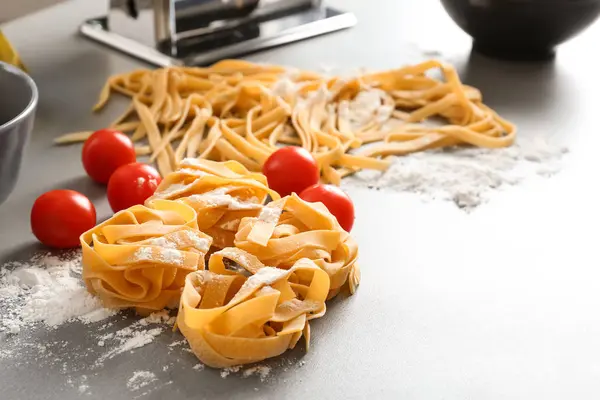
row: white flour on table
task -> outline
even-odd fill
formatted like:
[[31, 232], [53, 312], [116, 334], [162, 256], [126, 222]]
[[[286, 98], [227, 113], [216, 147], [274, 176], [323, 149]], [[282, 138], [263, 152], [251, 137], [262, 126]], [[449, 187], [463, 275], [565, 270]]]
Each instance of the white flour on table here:
[[48, 254], [37, 255], [25, 262], [11, 262], [1, 267], [0, 274], [0, 331], [18, 334], [23, 326], [30, 326], [36, 323], [42, 323], [49, 328], [54, 328], [69, 321], [79, 320], [84, 323], [91, 323], [100, 321], [116, 314], [116, 311], [103, 308], [98, 298], [91, 295], [84, 286], [81, 277], [81, 252], [72, 252], [65, 256], [59, 257]]
[[105, 361], [113, 358], [118, 355], [137, 349], [151, 343], [170, 326], [175, 323], [175, 317], [171, 317], [166, 311], [163, 311], [154, 313], [147, 317], [133, 323], [126, 327], [114, 332], [109, 332], [99, 336], [98, 347], [107, 347], [108, 351], [99, 356], [94, 366], [101, 366]]
[[261, 365], [247, 366], [239, 365], [221, 369], [220, 376], [225, 379], [231, 374], [236, 374], [239, 372], [243, 378], [247, 378], [253, 376], [260, 376], [261, 381], [265, 381], [271, 372], [271, 367], [266, 365]]
[[239, 372], [243, 378], [247, 378], [253, 376], [259, 376], [261, 381], [265, 381], [271, 372], [271, 367], [266, 365], [256, 365], [254, 366], [234, 366], [226, 368], [221, 369], [220, 375], [223, 379], [227, 378], [231, 373], [235, 374]]
[[426, 201], [439, 200], [453, 201], [458, 207], [470, 210], [488, 201], [493, 191], [516, 185], [536, 177], [549, 177], [559, 172], [562, 167], [562, 158], [569, 150], [564, 146], [553, 144], [541, 137], [532, 139], [518, 138], [515, 144], [511, 147], [496, 149], [470, 148], [456, 148], [445, 150], [426, 151], [393, 158], [393, 162], [387, 171], [382, 172], [370, 170], [364, 170], [343, 180], [342, 185], [346, 187], [365, 187], [380, 190], [387, 190], [412, 193], [417, 194]]
[[251, 367], [243, 371], [243, 377], [246, 378], [251, 376], [256, 375], [260, 376], [261, 381], [263, 381], [268, 377], [271, 372], [271, 368], [272, 367], [259, 365], [260, 366], [257, 366]]
[[[90, 394], [93, 386], [93, 378], [108, 360], [130, 353], [153, 342], [159, 335], [170, 331], [176, 320], [166, 311], [156, 312], [144, 318], [128, 315], [103, 307], [99, 299], [89, 293], [85, 287], [81, 277], [81, 251], [69, 251], [58, 256], [48, 253], [35, 255], [27, 261], [9, 262], [0, 266], [0, 361], [7, 360], [12, 365], [33, 365], [53, 368], [65, 376], [65, 384], [80, 394]], [[139, 375], [131, 383], [135, 389], [146, 386], [149, 376], [145, 374]], [[77, 340], [71, 339], [72, 335], [64, 335], [63, 330], [70, 331], [77, 330]], [[90, 325], [89, 327], [67, 327], [70, 323]], [[175, 339], [180, 343], [181, 335]], [[154, 386], [143, 389], [154, 390]]]
[[132, 391], [141, 389], [142, 388], [157, 380], [156, 376], [153, 372], [147, 371], [135, 371], [131, 377], [127, 382], [127, 387]]

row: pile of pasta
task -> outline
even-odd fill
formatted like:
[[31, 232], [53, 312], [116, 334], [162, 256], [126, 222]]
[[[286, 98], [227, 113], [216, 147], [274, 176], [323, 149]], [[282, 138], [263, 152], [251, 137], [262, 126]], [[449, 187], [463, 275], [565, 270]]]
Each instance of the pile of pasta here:
[[240, 222], [244, 217], [251, 217], [258, 216], [268, 196], [275, 199], [279, 199], [279, 194], [268, 187], [266, 177], [259, 173], [253, 173], [237, 162], [231, 161], [221, 163], [192, 159], [185, 159], [180, 163], [180, 168], [165, 177], [153, 195], [147, 202], [151, 202], [155, 199], [179, 200], [194, 209], [198, 215], [197, 219], [198, 229], [210, 235], [213, 239], [213, 245], [219, 248], [228, 247], [234, 245], [234, 237]]
[[[259, 171], [269, 155], [282, 145], [302, 146], [313, 154], [318, 162], [323, 182], [339, 185], [342, 178], [364, 169], [386, 170], [390, 164], [390, 157], [447, 146], [466, 145], [493, 148], [510, 146], [515, 141], [516, 127], [483, 103], [481, 93], [475, 88], [462, 84], [455, 69], [448, 64], [433, 60], [379, 73], [369, 73], [349, 78], [329, 77], [306, 71], [294, 71], [281, 66], [257, 64], [239, 60], [223, 60], [207, 68], [171, 67], [154, 70], [142, 69], [109, 78], [94, 109], [101, 110], [115, 92], [131, 98], [131, 103], [110, 127], [130, 134], [139, 155], [149, 155], [163, 177], [173, 172], [185, 157], [220, 161], [235, 160], [251, 171]], [[61, 144], [83, 141], [91, 135], [90, 131], [66, 134], [55, 140]], [[440, 70], [444, 79], [436, 79], [428, 72]], [[436, 124], [427, 123], [433, 120], [444, 121]]]
[[176, 170], [165, 177], [155, 194], [143, 204], [122, 211], [82, 235], [80, 239], [83, 250], [83, 278], [89, 291], [100, 298], [107, 308], [135, 308], [142, 315], [167, 308], [178, 309], [177, 325], [188, 341], [193, 352], [206, 365], [219, 368], [256, 362], [279, 355], [296, 346], [303, 335], [308, 349], [310, 338], [310, 320], [322, 317], [326, 311], [326, 302], [346, 287], [352, 295], [360, 282], [357, 245], [322, 203], [307, 203], [294, 194], [282, 198], [268, 187], [264, 175], [251, 171], [236, 161], [219, 162], [185, 158]]

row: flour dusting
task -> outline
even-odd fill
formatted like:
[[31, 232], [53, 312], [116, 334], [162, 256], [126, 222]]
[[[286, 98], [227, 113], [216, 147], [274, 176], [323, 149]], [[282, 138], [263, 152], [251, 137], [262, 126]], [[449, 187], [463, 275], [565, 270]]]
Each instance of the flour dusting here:
[[[490, 200], [491, 193], [508, 188], [538, 177], [548, 177], [557, 174], [562, 168], [562, 158], [569, 151], [565, 147], [551, 142], [543, 137], [529, 138], [526, 132], [519, 132], [516, 143], [507, 148], [492, 149], [465, 147], [418, 152], [403, 156], [392, 157], [393, 163], [386, 171], [382, 172], [366, 169], [342, 180], [342, 187], [363, 187], [416, 194], [425, 201], [438, 200], [454, 202], [459, 208], [469, 211]], [[383, 123], [382, 130], [392, 131], [397, 124], [403, 125], [402, 121], [393, 116], [393, 103], [386, 102], [386, 94], [375, 88], [365, 88], [352, 101], [340, 102], [338, 111], [350, 124], [354, 130], [371, 122]], [[449, 62], [451, 58], [434, 49], [425, 49], [422, 45], [412, 44], [413, 59], [423, 61], [434, 57]], [[341, 76], [345, 75], [342, 69], [327, 67], [325, 72]], [[348, 72], [349, 77], [367, 72], [363, 69]], [[440, 121], [428, 120], [423, 124], [437, 126]], [[355, 151], [359, 151], [371, 146], [368, 144]], [[426, 137], [422, 140], [430, 140]]]
[[79, 394], [85, 394], [87, 393], [89, 389], [89, 385], [84, 384], [80, 384], [82, 385], [79, 385], [78, 390]]
[[42, 323], [49, 328], [54, 328], [67, 322], [78, 320], [86, 324], [101, 321], [116, 314], [115, 310], [105, 309], [98, 298], [91, 295], [84, 286], [81, 277], [81, 252], [72, 252], [59, 257], [50, 254], [36, 255], [27, 261], [19, 262], [10, 262], [0, 267], [0, 311], [3, 315], [0, 319], [0, 330], [13, 334], [18, 334], [23, 326], [30, 326], [36, 323]]
[[269, 375], [272, 369], [268, 366], [264, 366], [260, 365], [258, 366], [251, 367], [243, 371], [243, 377], [246, 378], [254, 375], [258, 375], [262, 381], [266, 380], [266, 379]]
[[[104, 369], [104, 362], [120, 355], [128, 354], [151, 343], [160, 335], [171, 330], [176, 319], [166, 311], [155, 312], [144, 318], [136, 316], [134, 322], [129, 319], [133, 316], [103, 307], [99, 299], [88, 292], [81, 277], [81, 251], [71, 251], [56, 255], [49, 253], [38, 254], [25, 261], [6, 263], [0, 266], [0, 348], [0, 359], [10, 360], [11, 365], [22, 366], [34, 363], [64, 375], [66, 385], [81, 396], [93, 394], [94, 381], [90, 379], [98, 374], [92, 372]], [[131, 390], [138, 390], [158, 378], [145, 371], [138, 371], [126, 384]], [[91, 328], [68, 327], [68, 323], [81, 324], [95, 324]], [[180, 256], [166, 248], [164, 255], [166, 259]], [[77, 333], [73, 336], [53, 333], [64, 329]], [[166, 382], [158, 386], [154, 385], [144, 390], [154, 390], [170, 383]]]
[[170, 316], [165, 310], [160, 312], [156, 312], [115, 332], [109, 332], [98, 337], [99, 341], [97, 346], [104, 347], [109, 347], [108, 351], [99, 356], [94, 365], [101, 366], [105, 361], [113, 358], [118, 355], [134, 350], [152, 343], [158, 336], [164, 332], [167, 327], [172, 326], [175, 322], [175, 318]]
[[504, 189], [536, 177], [548, 177], [556, 174], [562, 169], [562, 158], [569, 151], [566, 147], [553, 144], [541, 137], [531, 139], [520, 139], [511, 147], [496, 149], [472, 148], [456, 148], [421, 152], [394, 158], [389, 170], [382, 172], [365, 170], [343, 180], [343, 185], [347, 187], [359, 187], [406, 192], [417, 194], [425, 200], [440, 200], [453, 201], [458, 207], [470, 210], [489, 200], [492, 191]]
[[147, 371], [135, 371], [127, 382], [127, 388], [133, 391], [138, 390], [144, 387], [157, 380], [156, 376], [153, 372]]

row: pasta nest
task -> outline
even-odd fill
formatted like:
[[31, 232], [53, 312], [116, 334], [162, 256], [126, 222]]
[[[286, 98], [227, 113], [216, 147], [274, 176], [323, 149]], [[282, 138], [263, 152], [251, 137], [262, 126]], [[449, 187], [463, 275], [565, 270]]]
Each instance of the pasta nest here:
[[348, 233], [341, 228], [337, 220], [322, 203], [308, 203], [299, 198], [295, 193], [265, 205], [258, 217], [243, 218], [235, 238], [235, 246], [256, 256], [264, 264], [284, 269], [292, 268], [300, 259], [308, 258], [326, 272], [331, 280], [329, 298], [335, 297], [347, 282], [351, 294], [354, 292], [360, 281], [360, 271], [356, 262], [358, 255], [358, 246]]
[[149, 207], [137, 205], [117, 213], [105, 222], [84, 233], [81, 237], [83, 270], [82, 275], [89, 292], [98, 296], [108, 308], [123, 308], [134, 307], [141, 313], [177, 306], [186, 275], [199, 269], [204, 269], [205, 257], [212, 243], [212, 238], [198, 230], [196, 212], [189, 206], [183, 203], [165, 200], [152, 200]]
[[205, 364], [211, 367], [220, 368], [256, 362], [279, 355], [294, 347], [304, 334], [308, 349], [310, 338], [310, 320], [324, 316], [326, 309], [325, 301], [329, 292], [329, 279], [326, 272], [309, 259], [300, 259], [287, 270], [264, 266], [255, 256], [237, 248], [227, 248], [213, 254], [209, 261], [208, 269], [187, 275], [177, 319], [177, 325], [188, 341], [194, 354]]
[[198, 229], [212, 237], [214, 246], [218, 248], [233, 246], [234, 238], [242, 218], [258, 216], [268, 195], [275, 200], [281, 198], [276, 192], [268, 188], [266, 177], [259, 173], [250, 172], [241, 164], [235, 161], [217, 162], [206, 160], [184, 159], [177, 170], [165, 177], [152, 197], [147, 200], [147, 204], [157, 199], [177, 200], [186, 204], [193, 208], [197, 214], [197, 221]]

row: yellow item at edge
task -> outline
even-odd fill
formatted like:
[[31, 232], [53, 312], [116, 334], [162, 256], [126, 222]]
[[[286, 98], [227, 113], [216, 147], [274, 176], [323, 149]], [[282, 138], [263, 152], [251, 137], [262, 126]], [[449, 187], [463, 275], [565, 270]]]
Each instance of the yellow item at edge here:
[[2, 61], [13, 65], [25, 71], [26, 71], [25, 65], [24, 65], [15, 49], [0, 30], [0, 61]]

